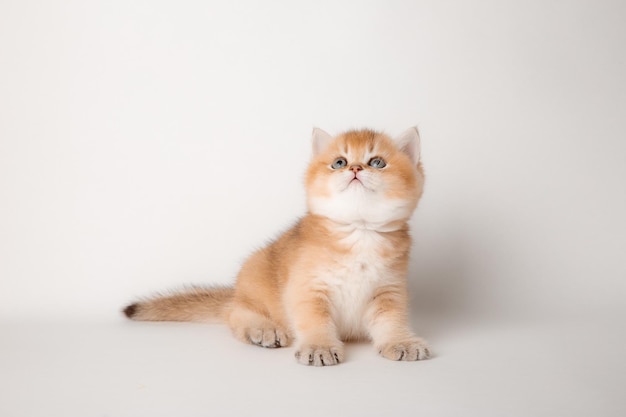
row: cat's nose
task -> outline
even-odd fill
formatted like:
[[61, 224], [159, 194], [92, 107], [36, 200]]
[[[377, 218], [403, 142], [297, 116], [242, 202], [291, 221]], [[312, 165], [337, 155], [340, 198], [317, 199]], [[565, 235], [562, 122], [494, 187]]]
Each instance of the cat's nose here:
[[350, 171], [351, 169], [354, 173], [358, 173], [356, 172], [363, 170], [363, 168], [362, 166], [358, 164], [355, 164], [350, 166]]

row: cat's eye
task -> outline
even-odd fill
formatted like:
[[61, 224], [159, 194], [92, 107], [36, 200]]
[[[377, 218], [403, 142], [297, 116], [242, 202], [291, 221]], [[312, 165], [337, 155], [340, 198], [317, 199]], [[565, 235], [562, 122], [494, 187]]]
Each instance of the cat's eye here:
[[332, 169], [339, 169], [344, 167], [347, 165], [347, 161], [345, 158], [341, 157], [335, 159], [331, 166]]
[[369, 161], [368, 165], [374, 168], [380, 169], [385, 167], [386, 165], [386, 163], [382, 158], [378, 157], [374, 157]]

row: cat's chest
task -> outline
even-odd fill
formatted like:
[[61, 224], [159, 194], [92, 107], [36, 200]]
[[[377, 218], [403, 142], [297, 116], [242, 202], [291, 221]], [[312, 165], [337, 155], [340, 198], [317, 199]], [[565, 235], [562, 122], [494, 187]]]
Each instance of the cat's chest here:
[[364, 231], [351, 234], [343, 241], [350, 249], [347, 253], [337, 254], [332, 265], [321, 278], [327, 288], [334, 320], [339, 332], [343, 338], [358, 338], [364, 336], [363, 318], [369, 302], [377, 289], [388, 282], [392, 273], [388, 260], [384, 255], [390, 243], [375, 232]]
[[337, 252], [332, 257], [332, 262], [334, 273], [334, 277], [338, 280], [338, 284], [351, 282], [354, 280], [361, 281], [365, 278], [375, 278], [378, 274], [386, 269], [388, 264], [385, 254], [390, 247], [391, 243], [382, 235], [376, 232], [365, 230], [356, 230], [340, 240]]

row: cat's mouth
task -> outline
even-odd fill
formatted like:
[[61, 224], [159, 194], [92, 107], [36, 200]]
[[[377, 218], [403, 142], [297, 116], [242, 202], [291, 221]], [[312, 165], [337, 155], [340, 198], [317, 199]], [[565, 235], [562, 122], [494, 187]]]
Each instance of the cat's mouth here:
[[348, 183], [346, 187], [346, 189], [353, 188], [353, 187], [358, 188], [363, 188], [371, 191], [371, 189], [365, 185], [361, 179], [356, 176], [354, 176]]

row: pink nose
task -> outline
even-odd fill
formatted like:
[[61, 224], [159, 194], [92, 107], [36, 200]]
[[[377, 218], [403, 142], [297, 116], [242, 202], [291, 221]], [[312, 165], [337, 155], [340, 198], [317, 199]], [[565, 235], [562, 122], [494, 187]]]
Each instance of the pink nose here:
[[352, 170], [355, 174], [359, 171], [363, 170], [363, 167], [361, 165], [355, 164], [357, 165], [352, 165], [350, 166], [350, 170]]

